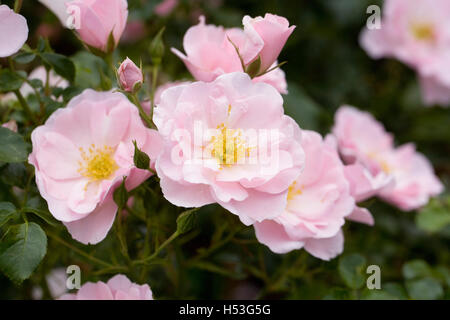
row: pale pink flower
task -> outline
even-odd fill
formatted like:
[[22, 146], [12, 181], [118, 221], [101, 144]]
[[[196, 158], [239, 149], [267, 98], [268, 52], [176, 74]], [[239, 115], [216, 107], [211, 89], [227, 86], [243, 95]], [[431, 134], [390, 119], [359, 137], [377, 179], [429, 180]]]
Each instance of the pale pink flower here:
[[157, 15], [162, 16], [166, 16], [170, 14], [178, 4], [178, 0], [162, 0], [154, 9], [154, 11]]
[[153, 300], [153, 295], [151, 289], [147, 284], [139, 285], [131, 282], [126, 276], [119, 274], [110, 279], [105, 283], [101, 281], [94, 283], [90, 282], [86, 283], [80, 288], [76, 294], [66, 294], [61, 297], [60, 300]]
[[[287, 84], [284, 71], [280, 68], [276, 68], [276, 69], [265, 74], [261, 76], [257, 77], [252, 80], [255, 82], [263, 82], [271, 85], [275, 88], [282, 94], [286, 94], [288, 93]], [[278, 63], [276, 61], [270, 68], [276, 67]]]
[[[264, 46], [264, 45], [257, 36], [257, 42], [248, 37], [242, 29], [236, 28], [226, 29], [221, 26], [209, 25], [205, 25], [205, 19], [202, 15], [199, 20], [199, 24], [190, 28], [186, 33], [183, 40], [183, 45], [186, 55], [173, 47], [172, 50], [185, 64], [188, 69], [195, 79], [208, 82], [212, 81], [220, 75], [227, 73], [244, 71], [239, 57], [233, 44], [237, 46], [243, 59], [244, 64], [247, 65], [254, 61]], [[265, 82], [274, 86], [281, 93], [286, 93], [286, 82], [284, 72], [278, 69], [259, 77], [252, 79], [256, 82]], [[272, 66], [275, 66], [275, 59]]]
[[304, 161], [302, 148], [299, 142], [300, 130], [297, 124], [284, 114], [282, 97], [273, 87], [264, 83], [253, 83], [246, 73], [229, 73], [221, 76], [211, 83], [198, 82], [169, 88], [162, 93], [161, 100], [155, 109], [154, 121], [165, 140], [164, 150], [157, 161], [156, 167], [164, 196], [175, 205], [185, 207], [197, 207], [216, 202], [238, 216], [242, 222], [248, 225], [256, 221], [273, 218], [282, 213], [286, 205], [288, 188], [302, 170]]
[[260, 44], [262, 47], [258, 55], [261, 59], [261, 63], [260, 72], [263, 72], [269, 68], [277, 59], [287, 40], [294, 30], [296, 26], [289, 26], [289, 22], [286, 18], [272, 14], [266, 13], [264, 17], [251, 18], [250, 16], [245, 16], [243, 19], [244, 30], [248, 38], [251, 42]]
[[128, 92], [132, 92], [138, 83], [143, 84], [143, 75], [142, 70], [138, 67], [136, 65], [133, 61], [128, 58], [126, 58], [121, 64], [117, 72], [119, 77], [120, 85], [122, 89]]
[[151, 159], [156, 159], [161, 147], [161, 142], [158, 133], [145, 127], [140, 118], [137, 108], [121, 93], [97, 92], [89, 89], [71, 100], [66, 108], [60, 109], [53, 113], [43, 126], [36, 128], [32, 133], [33, 152], [29, 155], [29, 162], [35, 166], [36, 182], [42, 197], [47, 201], [49, 209], [53, 216], [65, 224], [73, 238], [85, 244], [95, 244], [104, 239], [112, 225], [117, 211], [117, 206], [112, 198], [113, 192], [126, 175], [126, 189], [133, 189], [149, 177], [151, 172], [135, 168], [133, 160], [134, 149], [133, 140], [137, 142], [139, 148], [148, 154]]
[[[425, 1], [421, 0], [387, 0], [384, 5], [381, 29], [365, 29], [361, 36], [361, 45], [372, 58], [393, 57], [408, 65], [417, 71], [421, 77], [432, 79], [434, 86], [441, 88], [450, 88], [450, 2], [446, 0]], [[427, 103], [436, 101], [430, 94], [423, 100]], [[443, 99], [444, 103], [448, 104], [449, 100]], [[441, 102], [443, 98], [439, 98], [436, 102]]]
[[360, 166], [350, 167], [347, 173], [349, 180], [354, 182], [354, 190], [358, 190], [361, 200], [376, 194], [403, 210], [409, 210], [416, 209], [426, 204], [431, 196], [435, 196], [443, 191], [443, 185], [434, 174], [432, 166], [424, 156], [415, 150], [414, 146], [410, 144], [396, 148], [394, 147], [392, 135], [386, 132], [383, 126], [372, 117], [369, 113], [360, 111], [352, 107], [342, 106], [335, 115], [335, 125], [332, 132], [336, 137], [340, 152], [347, 164], [359, 164]]
[[74, 20], [75, 26], [79, 26], [77, 31], [81, 39], [88, 45], [103, 51], [108, 51], [108, 42], [110, 34], [112, 33], [114, 40], [113, 46], [117, 46], [126, 26], [128, 14], [128, 8], [127, 0], [76, 0], [66, 3], [67, 7], [78, 7], [80, 10], [72, 10], [71, 14]]
[[423, 154], [416, 151], [414, 144], [406, 144], [398, 147], [390, 153], [385, 156], [384, 160], [387, 165], [388, 173], [393, 176], [395, 183], [386, 188], [381, 189], [379, 195], [384, 199], [405, 211], [413, 210], [426, 205], [431, 197], [436, 196], [443, 192], [444, 188], [442, 184], [434, 173], [433, 167]]
[[126, 43], [128, 44], [135, 43], [145, 37], [146, 33], [146, 28], [145, 23], [139, 20], [134, 20], [136, 21], [129, 21], [127, 24], [123, 34], [121, 40], [122, 43]]
[[0, 58], [10, 56], [14, 54], [19, 51], [27, 40], [29, 31], [26, 19], [21, 15], [16, 13], [6, 5], [0, 5]]
[[355, 209], [355, 201], [350, 192], [350, 185], [345, 176], [344, 167], [334, 146], [324, 142], [319, 134], [312, 131], [303, 131], [301, 144], [305, 152], [306, 165], [304, 170], [300, 175], [291, 185], [287, 197], [287, 204], [283, 213], [271, 220], [265, 220], [254, 224], [256, 236], [259, 241], [268, 246], [274, 253], [285, 253], [297, 249], [303, 248], [315, 257], [325, 260], [332, 259], [343, 251], [344, 238], [341, 229], [346, 219]]
[[66, 27], [69, 20], [69, 15], [67, 11], [67, 8], [66, 3], [67, 3], [73, 0], [37, 0], [47, 7], [50, 11], [54, 13], [57, 18], [58, 16], [58, 18], [63, 26]]
[[19, 131], [18, 130], [17, 122], [14, 120], [10, 120], [7, 122], [2, 124], [1, 126], [5, 128], [7, 128], [12, 131], [15, 132]]
[[[176, 81], [174, 82], [168, 82], [157, 87], [154, 98], [154, 104], [156, 105], [160, 103], [162, 94], [166, 89], [180, 85], [184, 85], [192, 82], [186, 81]], [[141, 104], [145, 112], [149, 115], [151, 107], [151, 102], [150, 100], [146, 100], [146, 101], [141, 102]]]
[[450, 106], [450, 85], [447, 85], [433, 77], [420, 77], [419, 81], [421, 86], [423, 100], [424, 100], [425, 104], [429, 106], [438, 104], [444, 106]]

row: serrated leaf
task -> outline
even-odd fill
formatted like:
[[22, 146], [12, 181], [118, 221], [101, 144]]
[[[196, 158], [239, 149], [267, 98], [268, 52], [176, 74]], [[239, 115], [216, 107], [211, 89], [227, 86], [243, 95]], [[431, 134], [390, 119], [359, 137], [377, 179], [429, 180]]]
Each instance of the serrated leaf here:
[[14, 226], [9, 229], [0, 243], [0, 270], [8, 277], [12, 280], [19, 283], [30, 277], [45, 255], [47, 248], [47, 237], [43, 230], [35, 223], [22, 224]]
[[450, 210], [446, 207], [444, 203], [439, 202], [439, 200], [432, 200], [429, 205], [422, 209], [416, 216], [416, 223], [419, 228], [426, 231], [431, 232], [436, 232], [442, 229], [446, 226], [450, 224]]
[[65, 78], [71, 82], [73, 82], [75, 78], [75, 65], [70, 59], [63, 55], [52, 53], [45, 52], [40, 55], [44, 62], [51, 66], [57, 74]]
[[14, 57], [14, 61], [20, 64], [27, 64], [31, 62], [36, 58], [36, 54], [35, 54], [31, 52], [23, 52], [21, 53], [20, 53]]
[[17, 74], [13, 72], [8, 69], [4, 69], [0, 70], [0, 92], [8, 92], [20, 89], [23, 83], [23, 79]]
[[9, 219], [13, 218], [17, 213], [16, 207], [11, 203], [9, 202], [0, 202], [0, 226], [1, 226], [6, 223]]
[[402, 272], [404, 278], [406, 279], [410, 279], [421, 278], [431, 275], [431, 270], [429, 266], [425, 261], [421, 260], [411, 260], [413, 261], [409, 261], [403, 265]]
[[28, 154], [27, 150], [27, 146], [22, 136], [4, 127], [0, 127], [0, 162], [11, 163], [23, 162], [27, 160], [27, 156]]
[[410, 298], [420, 300], [432, 300], [439, 299], [443, 297], [444, 293], [443, 289], [440, 283], [436, 280], [432, 278], [426, 278], [422, 279], [410, 280], [406, 282], [406, 287]]
[[347, 255], [340, 258], [338, 267], [339, 273], [341, 277], [344, 281], [347, 286], [353, 289], [358, 289], [362, 287], [365, 283], [366, 278], [365, 273], [366, 259], [362, 256], [358, 254], [350, 254], [352, 255]]

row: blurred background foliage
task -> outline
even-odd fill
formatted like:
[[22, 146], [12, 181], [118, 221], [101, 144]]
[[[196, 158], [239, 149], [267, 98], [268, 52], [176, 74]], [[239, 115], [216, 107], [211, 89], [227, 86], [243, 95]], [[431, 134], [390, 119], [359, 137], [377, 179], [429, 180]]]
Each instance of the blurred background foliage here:
[[[186, 298], [353, 299], [435, 299], [450, 298], [450, 198], [448, 191], [419, 212], [402, 212], [377, 200], [367, 203], [376, 220], [374, 228], [352, 222], [345, 225], [345, 250], [343, 255], [329, 262], [319, 261], [302, 250], [278, 256], [256, 242], [252, 228], [244, 228], [237, 218], [214, 204], [198, 210], [195, 228], [168, 247], [160, 257], [148, 265], [129, 266], [126, 272], [133, 281], [150, 284], [157, 299]], [[189, 27], [197, 23], [199, 15], [204, 14], [208, 23], [230, 27], [240, 26], [243, 15], [257, 16], [270, 12], [287, 17], [297, 28], [281, 54], [280, 61], [288, 61], [284, 68], [288, 82], [289, 94], [284, 97], [286, 113], [295, 118], [302, 128], [311, 129], [327, 134], [332, 126], [334, 113], [342, 104], [350, 104], [370, 112], [385, 125], [387, 130], [394, 133], [397, 144], [412, 142], [431, 160], [438, 175], [448, 188], [450, 177], [450, 109], [423, 107], [415, 73], [395, 60], [372, 61], [358, 45], [358, 36], [367, 19], [366, 8], [371, 4], [383, 4], [374, 0], [310, 0], [294, 1], [257, 0], [182, 0], [168, 17], [156, 16], [153, 11], [159, 0], [129, 0], [129, 21], [143, 21], [147, 28], [142, 38], [122, 42], [114, 57], [118, 61], [128, 56], [135, 61], [142, 59], [144, 66], [150, 63], [148, 48], [151, 40], [163, 25], [167, 27], [164, 36], [166, 48], [160, 82], [192, 79], [182, 62], [169, 51], [170, 46], [182, 49], [183, 35]], [[108, 279], [114, 271], [93, 266], [89, 259], [77, 253], [77, 248], [122, 265], [113, 231], [100, 245], [87, 247], [74, 242], [63, 228], [51, 226], [52, 220], [46, 213], [46, 206], [37, 195], [28, 200], [37, 213], [36, 220], [57, 237], [49, 237], [47, 256], [30, 279], [17, 286], [0, 274], [0, 298], [31, 298], [34, 286], [42, 286], [45, 298], [50, 298], [45, 278], [49, 270], [77, 263], [82, 269], [82, 282]], [[31, 31], [29, 45], [37, 48], [39, 36], [47, 36], [54, 51], [69, 56], [77, 67], [74, 86], [61, 93], [65, 102], [86, 87], [101, 89], [106, 78], [114, 78], [103, 61], [84, 50], [71, 32], [62, 28], [58, 20], [36, 1], [25, 1], [22, 13], [28, 20]], [[147, 243], [158, 244], [168, 238], [175, 228], [175, 218], [181, 211], [154, 195], [155, 182], [151, 180], [135, 192], [152, 201], [136, 201], [132, 208], [137, 214], [149, 212], [152, 223], [143, 226], [135, 215], [127, 216], [126, 230], [131, 252], [142, 249], [153, 250]], [[20, 165], [2, 166], [1, 180], [5, 184], [26, 185], [26, 169]], [[381, 290], [367, 290], [367, 265], [378, 265], [381, 270]], [[8, 200], [8, 193], [0, 189], [0, 201]], [[23, 67], [29, 72], [33, 67], [32, 62]], [[13, 113], [13, 117], [20, 121], [20, 113]], [[54, 101], [54, 109], [64, 105]], [[73, 247], [62, 246], [61, 241]]]

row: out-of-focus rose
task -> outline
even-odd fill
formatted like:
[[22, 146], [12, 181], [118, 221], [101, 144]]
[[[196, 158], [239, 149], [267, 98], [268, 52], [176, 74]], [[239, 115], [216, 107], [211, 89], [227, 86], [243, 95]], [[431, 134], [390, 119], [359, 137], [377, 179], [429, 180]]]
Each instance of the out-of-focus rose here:
[[69, 20], [69, 16], [66, 4], [73, 0], [37, 0], [40, 2], [44, 5], [57, 16], [63, 26], [66, 27]]
[[155, 109], [154, 122], [165, 139], [164, 149], [157, 161], [156, 167], [164, 196], [175, 205], [186, 207], [197, 207], [216, 202], [238, 216], [242, 222], [248, 225], [254, 222], [278, 216], [286, 207], [288, 188], [301, 172], [304, 164], [303, 149], [299, 142], [301, 133], [297, 124], [290, 118], [284, 114], [282, 97], [273, 87], [264, 83], [254, 83], [246, 73], [236, 73], [224, 74], [211, 83], [198, 82], [169, 88], [162, 93], [160, 102]]
[[7, 57], [12, 55], [19, 51], [26, 41], [28, 37], [29, 28], [28, 28], [26, 19], [21, 15], [16, 13], [6, 5], [0, 5], [0, 57]]
[[[427, 1], [419, 0], [387, 0], [384, 5], [381, 29], [365, 29], [361, 35], [361, 45], [372, 58], [393, 57], [415, 69], [421, 78], [426, 78], [424, 90], [425, 94], [424, 101], [428, 104], [438, 103], [449, 104], [450, 100], [448, 91], [450, 90], [450, 2], [446, 0]], [[447, 94], [441, 94], [443, 88], [447, 88]], [[439, 93], [436, 98], [436, 89]]]
[[5, 128], [7, 128], [12, 131], [15, 132], [19, 131], [18, 130], [17, 122], [14, 120], [10, 120], [7, 122], [2, 124], [1, 126]]
[[121, 39], [122, 44], [123, 43], [128, 43], [126, 44], [134, 43], [141, 39], [145, 37], [146, 33], [146, 28], [145, 24], [141, 21], [140, 20], [137, 20], [133, 21], [129, 21], [127, 24]]
[[119, 274], [110, 279], [107, 283], [101, 281], [94, 283], [90, 282], [86, 283], [80, 288], [76, 294], [67, 294], [62, 296], [59, 300], [153, 300], [153, 294], [148, 284], [140, 285], [133, 283], [125, 276]]
[[[205, 19], [202, 15], [199, 20], [199, 24], [190, 28], [186, 33], [183, 40], [183, 45], [186, 55], [173, 47], [172, 50], [185, 64], [188, 69], [196, 80], [211, 82], [220, 75], [233, 72], [242, 72], [243, 70], [241, 62], [233, 44], [237, 46], [246, 66], [256, 59], [265, 44], [257, 37], [257, 41], [253, 41], [242, 29], [236, 28], [226, 29], [221, 26], [209, 25], [205, 25]], [[281, 93], [286, 93], [286, 82], [284, 73], [280, 68], [262, 76], [252, 79], [256, 82], [265, 82], [273, 86]], [[275, 66], [275, 59], [272, 66]]]
[[162, 0], [154, 9], [154, 11], [157, 15], [162, 16], [166, 16], [170, 14], [178, 4], [178, 0]]
[[344, 238], [341, 229], [345, 222], [355, 209], [355, 201], [351, 193], [350, 185], [346, 178], [344, 167], [334, 146], [324, 142], [319, 134], [312, 131], [303, 131], [301, 144], [305, 152], [306, 165], [304, 170], [296, 180], [291, 184], [287, 197], [287, 205], [281, 215], [271, 220], [265, 220], [254, 224], [255, 232], [258, 240], [269, 247], [273, 251], [277, 253], [285, 253], [295, 249], [303, 248], [315, 257], [325, 260], [332, 259], [343, 251]]
[[430, 106], [438, 104], [439, 105], [446, 106], [450, 105], [450, 85], [447, 85], [434, 77], [420, 77], [419, 81], [421, 86], [422, 94], [423, 99], [426, 105]]
[[133, 189], [149, 177], [151, 172], [135, 168], [133, 160], [134, 148], [132, 140], [136, 140], [138, 147], [149, 155], [151, 159], [156, 159], [161, 148], [160, 136], [156, 131], [146, 128], [142, 122], [136, 107], [122, 93], [98, 92], [88, 89], [70, 101], [67, 107], [54, 112], [43, 126], [36, 128], [32, 133], [33, 152], [29, 155], [29, 161], [35, 168], [37, 185], [42, 197], [47, 201], [49, 209], [53, 216], [65, 224], [73, 238], [85, 244], [95, 244], [104, 239], [112, 225], [117, 211], [117, 206], [112, 198], [113, 192], [122, 182], [123, 177], [127, 177], [125, 185], [128, 190]]
[[[67, 7], [71, 9], [71, 15], [74, 21], [74, 25], [77, 27], [77, 31], [81, 39], [88, 45], [105, 52], [115, 48], [108, 48], [108, 43], [111, 32], [114, 39], [113, 47], [117, 46], [126, 26], [128, 14], [128, 5], [126, 0], [76, 0], [66, 3]], [[78, 8], [76, 11], [74, 8]]]
[[340, 152], [347, 163], [352, 164], [356, 163], [362, 165], [366, 170], [362, 172], [357, 166], [348, 172], [354, 181], [358, 179], [360, 183], [365, 175], [367, 180], [365, 187], [360, 185], [356, 188], [366, 188], [366, 194], [372, 195], [369, 186], [371, 185], [376, 194], [403, 210], [411, 210], [416, 209], [426, 204], [431, 196], [435, 196], [443, 191], [443, 185], [435, 175], [432, 167], [428, 160], [421, 154], [416, 152], [413, 144], [409, 144], [394, 148], [392, 135], [386, 132], [383, 126], [372, 117], [369, 113], [360, 111], [353, 107], [343, 106], [337, 112], [335, 116], [335, 125], [332, 132], [336, 137]]
[[138, 67], [136, 65], [133, 61], [128, 58], [126, 58], [119, 67], [118, 72], [119, 79], [121, 88], [128, 92], [132, 92], [136, 86], [143, 83], [143, 75], [142, 70]]

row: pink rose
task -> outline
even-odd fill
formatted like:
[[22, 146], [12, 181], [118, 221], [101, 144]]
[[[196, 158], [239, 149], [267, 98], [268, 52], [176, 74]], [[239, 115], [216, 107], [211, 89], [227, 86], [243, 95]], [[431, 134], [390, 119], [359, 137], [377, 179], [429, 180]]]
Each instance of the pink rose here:
[[112, 225], [117, 211], [117, 206], [112, 198], [113, 190], [122, 183], [122, 178], [126, 176], [126, 186], [129, 190], [136, 187], [150, 176], [150, 172], [135, 168], [133, 161], [134, 147], [132, 141], [136, 140], [139, 148], [148, 154], [151, 159], [156, 159], [161, 147], [159, 135], [156, 131], [146, 128], [140, 119], [138, 110], [122, 93], [98, 92], [89, 89], [71, 100], [66, 108], [60, 109], [53, 113], [43, 126], [36, 128], [32, 133], [33, 152], [29, 155], [29, 162], [35, 167], [36, 181], [41, 195], [47, 201], [49, 209], [53, 216], [65, 224], [73, 238], [85, 244], [95, 244], [104, 239]]
[[[287, 87], [287, 83], [284, 71], [280, 68], [278, 68], [274, 70], [261, 76], [257, 77], [252, 80], [255, 82], [263, 82], [271, 85], [276, 89], [282, 94], [287, 94], [288, 92]], [[276, 61], [270, 68], [274, 67], [278, 64]]]
[[178, 4], [178, 0], [162, 0], [154, 9], [155, 13], [160, 16], [166, 16], [170, 14]]
[[110, 279], [107, 283], [101, 281], [94, 283], [90, 282], [86, 283], [80, 288], [76, 294], [66, 294], [60, 297], [59, 300], [153, 300], [152, 292], [150, 288], [147, 284], [139, 285], [131, 282], [126, 276], [119, 274]]
[[355, 201], [350, 192], [350, 185], [345, 176], [344, 167], [334, 146], [324, 142], [319, 134], [312, 131], [303, 131], [301, 144], [305, 152], [306, 165], [304, 170], [300, 175], [291, 185], [287, 197], [287, 204], [282, 214], [274, 219], [255, 223], [254, 226], [257, 239], [262, 243], [268, 246], [275, 253], [285, 253], [297, 249], [303, 248], [315, 257], [325, 260], [332, 259], [343, 251], [344, 238], [341, 229], [346, 219], [355, 209]]
[[7, 128], [12, 131], [15, 132], [19, 131], [18, 130], [17, 122], [15, 120], [11, 120], [1, 125], [2, 127]]
[[302, 147], [299, 142], [300, 130], [297, 124], [290, 118], [284, 114], [282, 97], [273, 87], [264, 83], [253, 83], [246, 73], [231, 73], [220, 76], [211, 83], [198, 82], [169, 88], [162, 93], [161, 100], [155, 109], [154, 122], [165, 139], [164, 149], [157, 161], [156, 167], [164, 196], [175, 205], [185, 207], [197, 207], [216, 202], [238, 216], [247, 226], [253, 222], [275, 217], [282, 213], [286, 205], [288, 188], [301, 172], [304, 162]]
[[246, 15], [243, 19], [244, 30], [249, 39], [253, 42], [261, 44], [262, 48], [258, 55], [260, 56], [261, 62], [260, 73], [261, 73], [268, 69], [277, 59], [287, 40], [296, 27], [294, 26], [290, 26], [287, 18], [267, 13], [264, 17], [260, 17], [252, 18]]
[[[386, 0], [384, 7], [381, 29], [365, 29], [361, 35], [361, 45], [372, 58], [393, 57], [403, 62], [418, 71], [420, 77], [431, 79], [437, 88], [450, 88], [450, 2], [446, 0], [425, 1], [421, 0]], [[437, 101], [442, 102], [442, 94], [436, 100], [433, 93], [428, 93], [428, 89], [424, 91], [429, 94], [424, 99], [426, 103]], [[448, 103], [449, 99], [444, 99], [444, 104]]]
[[450, 85], [447, 85], [434, 77], [421, 77], [419, 80], [421, 86], [422, 94], [423, 99], [426, 105], [430, 106], [431, 105], [439, 104], [445, 106], [450, 106]]
[[[79, 27], [77, 30], [81, 39], [88, 45], [105, 52], [112, 48], [108, 48], [108, 40], [111, 33], [112, 33], [114, 40], [113, 46], [117, 46], [126, 26], [128, 14], [128, 5], [126, 0], [74, 0], [66, 4], [68, 8], [71, 8], [71, 14], [74, 20], [74, 25]], [[76, 6], [79, 10], [73, 10]]]
[[28, 28], [26, 19], [21, 15], [16, 13], [6, 5], [0, 5], [0, 57], [7, 57], [12, 55], [19, 51], [22, 47], [26, 41], [28, 37]]
[[[220, 75], [233, 72], [243, 72], [242, 65], [233, 44], [237, 46], [246, 66], [256, 59], [264, 44], [249, 38], [243, 30], [238, 28], [225, 29], [221, 26], [205, 25], [205, 18], [201, 15], [199, 24], [190, 28], [186, 33], [184, 37], [183, 44], [186, 55], [173, 47], [172, 50], [185, 64], [190, 72], [196, 80], [211, 82]], [[284, 72], [278, 69], [259, 77], [252, 79], [256, 82], [265, 82], [275, 87], [281, 93], [286, 93], [286, 82]]]
[[141, 69], [135, 65], [133, 61], [128, 58], [123, 61], [118, 70], [118, 74], [121, 88], [128, 92], [132, 92], [136, 85], [143, 83], [143, 74]]
[[347, 170], [349, 180], [359, 184], [354, 187], [361, 196], [361, 200], [376, 194], [404, 210], [416, 209], [426, 204], [431, 196], [435, 196], [443, 191], [443, 186], [434, 173], [429, 161], [421, 154], [415, 151], [414, 147], [409, 145], [394, 148], [392, 135], [386, 132], [383, 126], [372, 117], [369, 113], [360, 111], [352, 107], [344, 106], [339, 109], [335, 116], [335, 124], [332, 132], [336, 137], [340, 152], [347, 164], [360, 164]]

